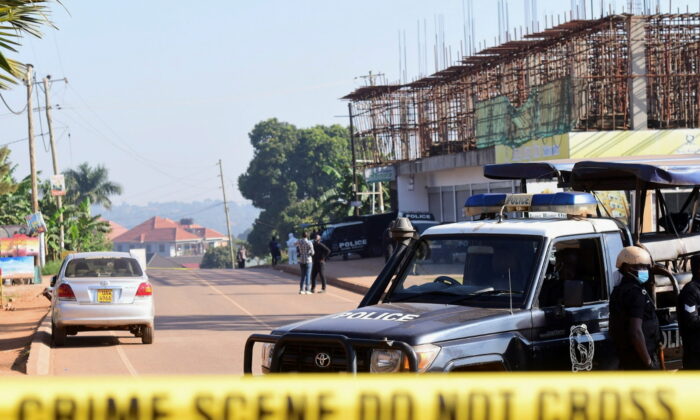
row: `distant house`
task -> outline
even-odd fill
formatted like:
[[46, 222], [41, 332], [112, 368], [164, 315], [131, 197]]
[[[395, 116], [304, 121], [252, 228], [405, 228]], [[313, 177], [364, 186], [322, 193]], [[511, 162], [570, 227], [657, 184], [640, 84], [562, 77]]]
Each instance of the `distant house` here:
[[208, 247], [227, 245], [227, 240], [226, 236], [211, 229], [192, 224], [190, 219], [188, 225], [183, 225], [172, 220], [156, 216], [125, 232], [113, 239], [114, 250], [126, 252], [134, 248], [145, 248], [148, 255], [157, 254], [166, 257], [193, 256], [202, 255]]
[[113, 221], [101, 218], [100, 220], [104, 221], [109, 223], [110, 231], [107, 235], [108, 240], [112, 241], [117, 237], [126, 232], [128, 229], [121, 225]]

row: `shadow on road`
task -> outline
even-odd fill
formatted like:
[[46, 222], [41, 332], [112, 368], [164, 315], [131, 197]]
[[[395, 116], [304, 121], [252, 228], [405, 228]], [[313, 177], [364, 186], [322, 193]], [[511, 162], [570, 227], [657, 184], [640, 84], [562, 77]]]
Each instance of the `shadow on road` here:
[[80, 334], [73, 336], [68, 336], [64, 345], [58, 348], [89, 347], [101, 347], [114, 346], [119, 344], [119, 340], [118, 337], [109, 335], [109, 332], [105, 332], [106, 335], [102, 336], [81, 336]]

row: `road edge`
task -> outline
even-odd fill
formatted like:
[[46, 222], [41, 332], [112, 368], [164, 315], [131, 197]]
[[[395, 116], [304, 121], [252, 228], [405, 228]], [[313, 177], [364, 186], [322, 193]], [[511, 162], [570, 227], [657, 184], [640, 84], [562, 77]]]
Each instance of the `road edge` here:
[[[342, 277], [333, 277], [326, 274], [326, 277], [328, 284], [345, 290], [363, 295], [369, 290], [369, 287], [364, 286], [345, 279]], [[300, 274], [300, 268], [296, 265], [280, 264], [270, 267], [276, 270], [299, 276]]]
[[37, 376], [48, 375], [50, 371], [50, 354], [51, 322], [48, 310], [42, 318], [32, 340], [30, 347], [29, 355], [26, 366], [26, 374], [30, 376]]

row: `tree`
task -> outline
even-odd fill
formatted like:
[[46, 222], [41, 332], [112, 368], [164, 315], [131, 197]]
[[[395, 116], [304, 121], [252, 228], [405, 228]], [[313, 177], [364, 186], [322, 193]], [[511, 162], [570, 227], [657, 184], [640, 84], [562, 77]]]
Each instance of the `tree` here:
[[79, 165], [77, 169], [70, 169], [64, 172], [66, 182], [67, 202], [78, 205], [88, 199], [90, 203], [102, 205], [105, 209], [110, 209], [112, 203], [109, 196], [117, 195], [122, 193], [122, 187], [118, 184], [109, 181], [108, 176], [108, 171], [103, 165], [97, 165], [93, 168], [86, 162]]
[[16, 83], [16, 80], [22, 77], [24, 73], [24, 66], [20, 63], [7, 57], [6, 52], [17, 52], [16, 47], [20, 46], [18, 39], [26, 34], [41, 38], [40, 28], [46, 24], [54, 26], [48, 19], [49, 10], [47, 6], [48, 0], [0, 0], [0, 71], [0, 89], [8, 89], [10, 84]]
[[212, 247], [207, 249], [204, 255], [200, 264], [200, 268], [208, 269], [227, 268], [232, 268], [232, 264], [231, 257], [228, 247]]
[[[349, 135], [347, 129], [338, 125], [330, 126], [318, 126], [300, 130], [293, 125], [272, 118], [258, 123], [249, 134], [250, 142], [254, 149], [254, 156], [245, 173], [240, 176], [238, 181], [239, 189], [244, 197], [251, 200], [254, 206], [263, 210], [256, 220], [248, 237], [254, 255], [263, 255], [267, 253], [267, 245], [273, 235], [283, 238], [290, 232], [297, 231], [301, 223], [313, 223], [325, 218], [319, 200], [327, 191], [336, 187], [339, 178], [323, 169], [327, 166], [332, 167], [344, 172], [350, 168]], [[349, 206], [349, 201], [354, 198], [348, 195], [345, 206]]]

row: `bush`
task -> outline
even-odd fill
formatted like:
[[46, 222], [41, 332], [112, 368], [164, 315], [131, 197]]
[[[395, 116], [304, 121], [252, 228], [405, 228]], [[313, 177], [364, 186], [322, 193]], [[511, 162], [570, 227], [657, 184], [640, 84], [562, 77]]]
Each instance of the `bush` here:
[[43, 266], [41, 271], [42, 275], [56, 275], [58, 272], [61, 266], [62, 262], [62, 260], [54, 260], [52, 261], [47, 261], [44, 266]]
[[221, 246], [207, 249], [204, 255], [200, 264], [200, 268], [232, 268], [232, 263], [230, 255], [230, 251], [228, 246]]

